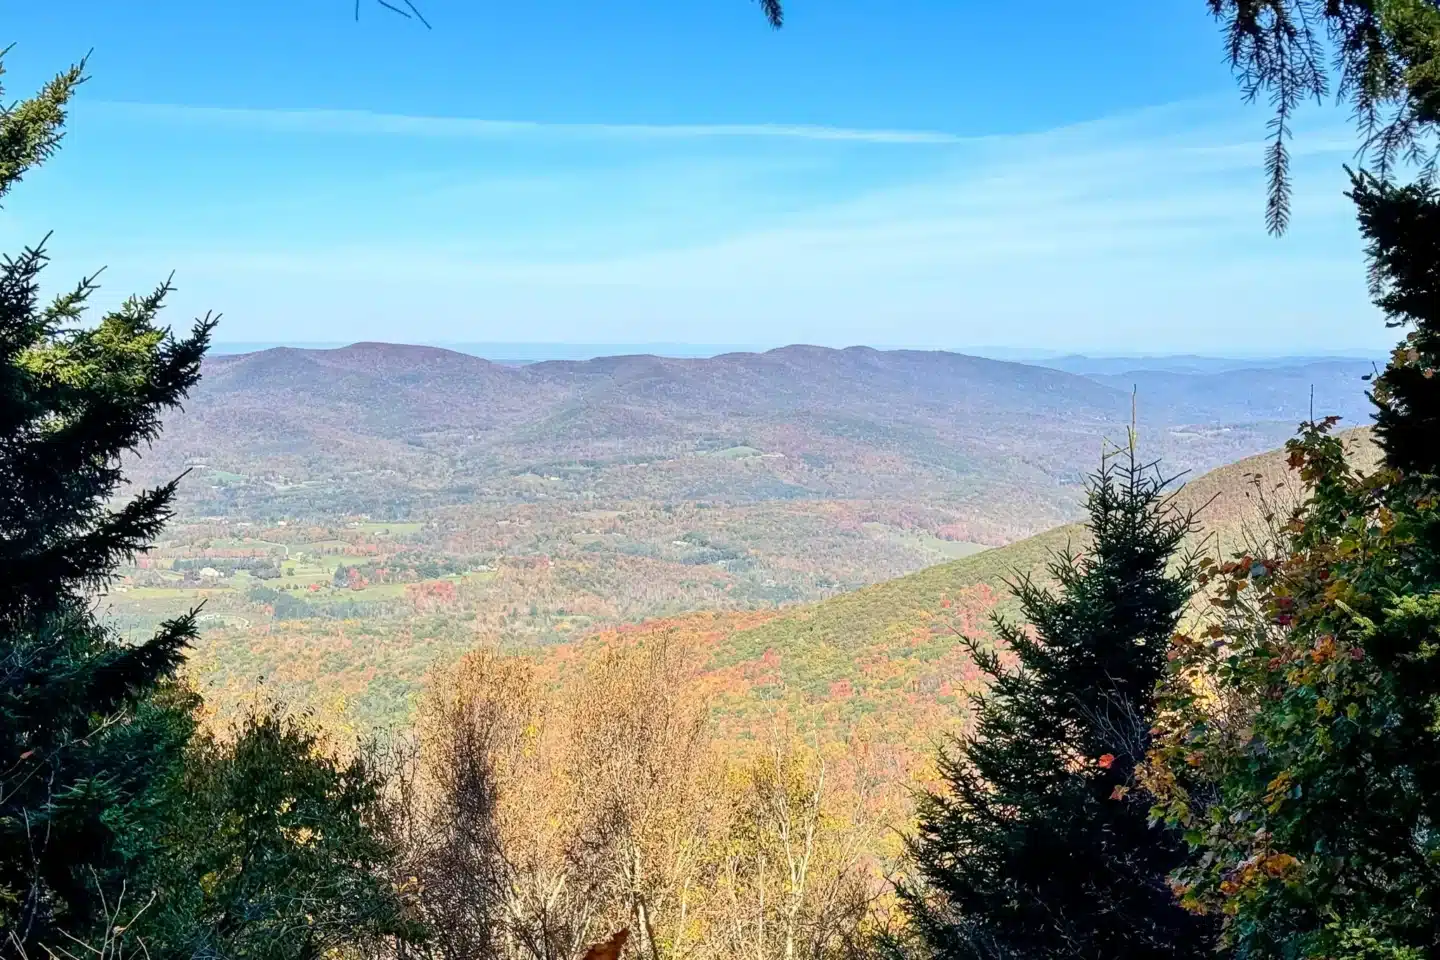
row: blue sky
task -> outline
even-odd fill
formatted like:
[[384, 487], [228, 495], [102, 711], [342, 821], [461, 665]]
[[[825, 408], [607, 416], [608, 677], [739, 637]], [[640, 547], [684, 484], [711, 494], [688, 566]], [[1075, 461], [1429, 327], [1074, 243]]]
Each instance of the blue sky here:
[[792, 0], [786, 29], [772, 33], [750, 0], [634, 2], [418, 0], [432, 31], [366, 3], [357, 24], [349, 0], [250, 0], [243, 2], [56, 0], [7, 11], [7, 98], [22, 95], [75, 56], [94, 50], [63, 153], [14, 192], [0, 215], [0, 240], [8, 250], [53, 230], [54, 285], [102, 265], [112, 298], [176, 272], [175, 320], [212, 308], [224, 314], [220, 339], [235, 341], [519, 341], [992, 345], [1097, 352], [1289, 353], [1383, 347], [1392, 339], [1368, 303], [1359, 243], [1342, 189], [1355, 138], [1339, 111], [1316, 108], [1303, 117], [1296, 147], [1297, 202], [1292, 233], [1279, 241], [1264, 234], [1260, 154], [1266, 111], [1240, 104], [1203, 0], [1034, 0], [1020, 5], [979, 0]]

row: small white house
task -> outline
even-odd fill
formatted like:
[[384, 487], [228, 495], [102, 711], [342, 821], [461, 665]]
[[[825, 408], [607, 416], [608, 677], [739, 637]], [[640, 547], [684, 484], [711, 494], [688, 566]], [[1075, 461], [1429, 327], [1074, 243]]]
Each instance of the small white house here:
[[211, 567], [205, 567], [200, 570], [199, 575], [202, 579], [209, 580], [218, 580], [222, 578], [221, 572]]

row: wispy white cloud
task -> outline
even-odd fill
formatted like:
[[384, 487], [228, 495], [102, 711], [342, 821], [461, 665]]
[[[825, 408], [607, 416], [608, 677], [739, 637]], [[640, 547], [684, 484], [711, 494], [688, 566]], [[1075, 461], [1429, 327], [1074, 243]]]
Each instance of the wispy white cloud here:
[[352, 110], [267, 108], [263, 109], [101, 101], [88, 104], [92, 108], [140, 120], [236, 127], [282, 133], [481, 139], [528, 137], [635, 140], [722, 138], [779, 139], [887, 144], [957, 144], [972, 139], [941, 131], [868, 129], [798, 124], [647, 124], [510, 121], [463, 117], [411, 115]]
[[[379, 190], [370, 172], [298, 171], [282, 210], [239, 197], [213, 233], [157, 240], [130, 261], [178, 267], [188, 308], [224, 307], [232, 319], [228, 339], [509, 339], [1005, 343], [1072, 349], [1263, 350], [1304, 342], [1334, 346], [1368, 344], [1388, 337], [1368, 306], [1360, 254], [1340, 168], [1355, 143], [1341, 117], [1321, 116], [1296, 140], [1295, 230], [1282, 242], [1264, 234], [1263, 117], [1224, 100], [1169, 105], [1044, 131], [1000, 136], [809, 127], [512, 123], [325, 111], [258, 111], [112, 104], [105, 107], [185, 137], [197, 122], [296, 135], [363, 134], [421, 139], [441, 175]], [[460, 148], [444, 140], [526, 140], [523, 160], [497, 163], [513, 151]], [[826, 144], [924, 144], [915, 151], [827, 149]], [[595, 165], [585, 140], [622, 143]], [[696, 141], [679, 152], [660, 146], [665, 139]], [[190, 215], [183, 196], [174, 199], [177, 223]]]
[[[1155, 134], [1168, 126], [1184, 137], [1189, 121], [1212, 126], [1216, 111], [1229, 101], [1216, 98], [1204, 98], [1149, 107], [1037, 131], [1005, 134], [962, 134], [944, 130], [865, 128], [795, 123], [650, 124], [640, 123], [520, 121], [458, 116], [402, 114], [360, 110], [311, 108], [251, 108], [117, 101], [85, 101], [81, 108], [152, 124], [204, 126], [298, 134], [467, 139], [558, 138], [604, 140], [781, 139], [825, 142], [954, 146], [961, 145], [1016, 147], [1032, 142], [1057, 143], [1067, 140], [1122, 139], [1143, 129]], [[1312, 130], [1292, 144], [1294, 154], [1353, 149], [1353, 138], [1344, 124], [1333, 124], [1322, 130]], [[1201, 151], [1231, 151], [1250, 144], [1211, 144], [1194, 144], [1191, 149]]]

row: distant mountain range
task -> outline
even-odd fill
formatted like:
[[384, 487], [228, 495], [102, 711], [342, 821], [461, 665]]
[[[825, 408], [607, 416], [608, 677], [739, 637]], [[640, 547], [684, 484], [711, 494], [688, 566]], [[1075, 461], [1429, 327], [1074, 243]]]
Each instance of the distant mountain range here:
[[[705, 358], [733, 352], [763, 352], [769, 345], [742, 344], [632, 343], [475, 342], [440, 342], [427, 345], [484, 358], [504, 365], [520, 365], [551, 360], [585, 360], [609, 356], [642, 354], [676, 358]], [[334, 349], [346, 346], [349, 342], [225, 342], [213, 344], [211, 353], [216, 356], [249, 353], [280, 347], [304, 349]]]
[[1124, 442], [1135, 388], [1144, 449], [1178, 471], [1201, 471], [1280, 444], [1311, 411], [1338, 414], [1354, 425], [1368, 417], [1364, 361], [1338, 360], [1202, 372], [1163, 370], [1082, 375], [1056, 368], [943, 352], [800, 346], [703, 358], [617, 356], [512, 366], [437, 347], [360, 343], [336, 349], [277, 348], [209, 358], [199, 390], [135, 469], [141, 481], [161, 480], [193, 466], [185, 492], [187, 512], [280, 516], [352, 513], [398, 516], [448, 503], [655, 502], [887, 501], [942, 510], [956, 539], [999, 544], [1072, 518], [1084, 475], [1098, 463], [1103, 439]]
[[1030, 361], [1041, 365], [1084, 375], [1111, 375], [1138, 372], [1160, 372], [1186, 374], [1214, 374], [1262, 369], [1288, 369], [1327, 364], [1362, 364], [1368, 370], [1371, 364], [1383, 366], [1385, 358], [1378, 354], [1358, 352], [1353, 354], [1249, 358], [1233, 358], [1191, 355], [1144, 356], [1132, 357], [1095, 357], [1072, 355]]
[[[1314, 355], [1239, 357], [1187, 354], [1128, 355], [1124, 356], [1067, 354], [1035, 349], [998, 347], [946, 348], [942, 351], [1042, 366], [1083, 374], [1113, 374], [1140, 370], [1185, 373], [1214, 373], [1261, 367], [1291, 367], [1327, 361], [1354, 360], [1383, 362], [1384, 356], [1381, 352], [1362, 350], [1340, 350]], [[438, 342], [427, 345], [487, 359], [506, 365], [521, 365], [552, 360], [586, 360], [615, 356], [646, 355], [670, 358], [710, 358], [729, 353], [764, 353], [773, 345], [741, 344], [655, 343]], [[211, 356], [252, 353], [279, 347], [303, 349], [337, 349], [349, 345], [343, 341], [326, 342], [220, 342], [212, 345]], [[876, 349], [932, 352], [943, 348], [891, 347]]]

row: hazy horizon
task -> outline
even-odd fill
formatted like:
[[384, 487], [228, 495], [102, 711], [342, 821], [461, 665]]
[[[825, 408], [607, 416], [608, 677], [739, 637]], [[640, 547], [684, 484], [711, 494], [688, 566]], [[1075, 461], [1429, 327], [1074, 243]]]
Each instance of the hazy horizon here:
[[722, 344], [674, 342], [623, 342], [597, 343], [558, 341], [414, 341], [396, 340], [272, 341], [214, 341], [211, 355], [232, 355], [284, 347], [298, 349], [339, 349], [365, 342], [404, 346], [424, 346], [440, 348], [496, 360], [581, 360], [624, 355], [650, 355], [678, 358], [705, 358], [730, 353], [761, 353], [790, 346], [817, 346], [835, 349], [862, 347], [885, 351], [902, 350], [938, 351], [1020, 362], [1039, 362], [1073, 358], [1097, 360], [1115, 359], [1156, 360], [1197, 359], [1201, 360], [1249, 362], [1268, 361], [1308, 361], [1338, 359], [1382, 359], [1386, 352], [1359, 348], [1323, 348], [1309, 351], [1212, 353], [1185, 351], [1170, 352], [1138, 351], [1068, 351], [1001, 345], [886, 344], [882, 343], [824, 344], [793, 342]]
[[[1125, 0], [1094, 10], [1049, 2], [1031, 13], [1020, 46], [1005, 6], [912, 0], [903, 15], [854, 0], [796, 6], [782, 31], [769, 31], [750, 2], [681, 5], [646, 2], [621, 9], [548, 0], [506, 10], [501, 31], [485, 9], [447, 0], [426, 3], [433, 31], [376, 15], [354, 21], [343, 4], [258, 1], [196, 13], [184, 0], [129, 6], [79, 0], [19, 6], [10, 16], [7, 92], [21, 96], [88, 51], [90, 80], [78, 92], [63, 149], [0, 211], [0, 240], [9, 250], [51, 234], [46, 289], [57, 291], [101, 267], [107, 304], [176, 274], [169, 322], [216, 310], [225, 340], [245, 342], [372, 340], [407, 342], [1041, 344], [1059, 354], [1287, 354], [1315, 342], [1383, 352], [1394, 339], [1372, 306], [1343, 164], [1353, 160], [1355, 135], [1343, 110], [1310, 105], [1293, 119], [1293, 230], [1278, 240], [1264, 230], [1266, 106], [1241, 102], [1204, 7]], [[1133, 39], [1099, 60], [1093, 50], [1122, 29]]]

